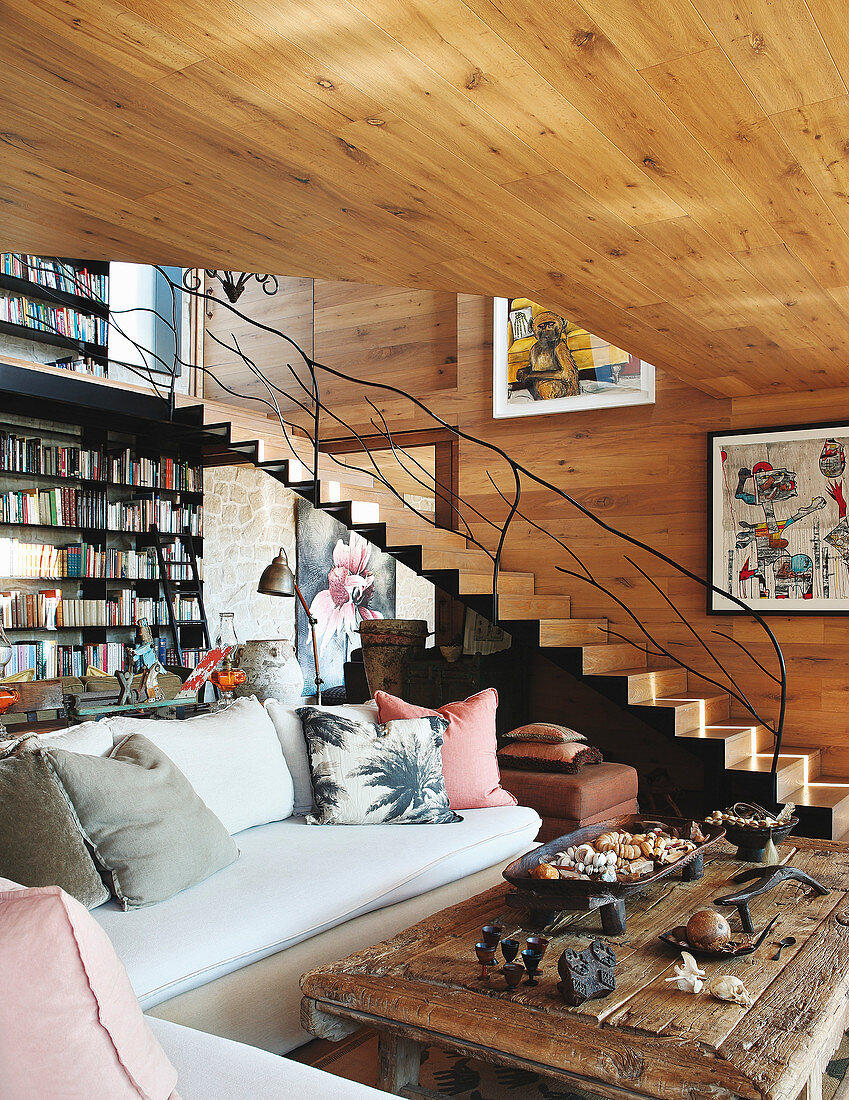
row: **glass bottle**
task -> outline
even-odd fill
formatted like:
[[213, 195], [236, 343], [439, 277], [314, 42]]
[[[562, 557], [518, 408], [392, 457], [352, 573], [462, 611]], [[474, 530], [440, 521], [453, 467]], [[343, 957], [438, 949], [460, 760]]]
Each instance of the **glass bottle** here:
[[242, 649], [235, 629], [234, 612], [220, 612], [218, 630], [215, 640], [215, 647], [229, 652], [210, 676], [210, 680], [221, 693], [216, 706], [222, 710], [234, 701], [234, 688], [246, 682], [248, 678], [243, 671], [237, 668]]
[[234, 616], [234, 612], [220, 612], [218, 630], [215, 641], [215, 647], [220, 648], [232, 647], [235, 649], [239, 644], [239, 640], [235, 629]]

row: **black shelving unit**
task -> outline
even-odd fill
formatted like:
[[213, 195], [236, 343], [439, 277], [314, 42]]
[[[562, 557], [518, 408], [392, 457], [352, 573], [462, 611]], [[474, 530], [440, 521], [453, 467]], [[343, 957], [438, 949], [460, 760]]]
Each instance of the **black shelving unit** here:
[[[102, 319], [109, 319], [108, 293], [105, 299], [54, 289], [39, 282], [0, 271], [0, 297], [6, 291], [13, 295], [20, 294], [46, 304], [70, 308], [79, 313]], [[106, 344], [90, 341], [85, 341], [30, 325], [0, 320], [0, 333], [17, 338], [75, 352], [98, 363], [108, 374], [108, 353]], [[106, 276], [108, 288], [109, 262], [58, 257], [40, 257], [39, 260], [58, 261], [75, 270], [84, 268], [94, 275]]]
[[[52, 304], [69, 306], [80, 312], [96, 315], [108, 319], [109, 310], [108, 301], [47, 287], [39, 283], [0, 272], [0, 289], [5, 289]], [[99, 269], [97, 273], [105, 274], [108, 278], [108, 264], [96, 264], [92, 262], [86, 266]], [[83, 261], [62, 261], [80, 265]]]
[[[68, 408], [68, 422], [33, 426], [31, 422], [17, 423], [13, 413], [0, 423], [0, 430], [22, 438], [39, 439], [45, 444], [105, 451], [107, 456], [118, 457], [129, 448], [134, 458], [161, 459], [169, 457], [201, 468], [202, 454], [162, 433], [155, 447], [148, 426], [140, 423], [137, 435], [128, 431], [125, 423], [115, 427], [115, 419], [107, 417], [102, 425], [72, 422], [73, 410]], [[131, 503], [158, 495], [196, 514], [203, 504], [203, 490], [183, 490], [102, 479], [71, 477], [14, 469], [0, 469], [0, 492], [60, 488], [94, 488], [104, 493], [111, 504], [120, 501]], [[86, 526], [0, 522], [0, 538], [17, 537], [21, 543], [33, 543], [63, 547], [84, 543], [100, 551], [110, 549], [152, 554], [154, 545], [153, 532]], [[154, 577], [53, 576], [25, 577], [0, 576], [0, 590], [34, 594], [45, 589], [60, 589], [64, 599], [86, 599], [106, 602], [107, 596], [130, 588], [135, 598], [159, 600], [165, 595], [158, 567], [154, 564]], [[131, 642], [135, 624], [40, 627], [36, 626], [6, 628], [13, 645], [51, 640], [61, 645], [83, 646]], [[176, 622], [181, 651], [208, 648], [204, 622], [194, 619]], [[197, 586], [189, 574], [189, 562], [172, 563], [171, 587], [175, 595], [194, 596]], [[166, 615], [162, 623], [151, 625], [154, 635], [172, 649], [172, 631]], [[192, 538], [196, 551], [202, 555], [203, 535]], [[163, 535], [164, 540], [177, 538], [180, 533]]]

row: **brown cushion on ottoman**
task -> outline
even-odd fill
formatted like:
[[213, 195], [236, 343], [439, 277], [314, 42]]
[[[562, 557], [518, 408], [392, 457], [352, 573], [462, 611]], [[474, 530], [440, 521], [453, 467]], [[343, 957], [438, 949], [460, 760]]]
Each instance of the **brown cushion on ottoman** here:
[[543, 817], [573, 819], [581, 822], [598, 814], [604, 814], [609, 808], [637, 797], [638, 775], [634, 768], [623, 764], [604, 762], [573, 775], [562, 773], [532, 772], [501, 768], [502, 786], [516, 796], [520, 805], [532, 807]]
[[502, 747], [498, 753], [499, 767], [530, 771], [551, 771], [577, 774], [586, 764], [600, 764], [603, 758], [599, 750], [585, 742], [563, 743], [519, 742]]
[[522, 726], [504, 735], [504, 739], [508, 741], [560, 743], [568, 743], [586, 741], [584, 735], [567, 727], [558, 724], [543, 722], [538, 722]]

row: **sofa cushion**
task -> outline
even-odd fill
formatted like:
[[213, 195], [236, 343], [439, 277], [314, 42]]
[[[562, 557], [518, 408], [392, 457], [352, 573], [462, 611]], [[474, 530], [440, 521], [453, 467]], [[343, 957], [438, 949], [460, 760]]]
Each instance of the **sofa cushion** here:
[[77, 816], [61, 785], [56, 780], [42, 751], [29, 751], [25, 743], [20, 750], [0, 758], [0, 876], [30, 887], [59, 885], [88, 908], [102, 904], [109, 896], [90, 854]]
[[514, 796], [501, 788], [496, 750], [496, 714], [498, 695], [494, 688], [489, 688], [464, 700], [447, 704], [435, 710], [412, 705], [401, 699], [381, 691], [374, 693], [382, 723], [394, 719], [441, 715], [449, 721], [442, 748], [443, 770], [451, 808], [455, 810], [511, 805], [516, 803]]
[[498, 756], [500, 767], [531, 771], [550, 771], [577, 774], [586, 764], [600, 764], [603, 760], [601, 751], [585, 742], [557, 743], [524, 741], [511, 743], [499, 749]]
[[[302, 723], [295, 707], [288, 706], [273, 699], [266, 699], [265, 706], [274, 725], [287, 765], [292, 776], [294, 788], [294, 815], [308, 815], [313, 808], [313, 792], [307, 747]], [[376, 723], [379, 719], [376, 705], [372, 701], [364, 704], [353, 705], [325, 706], [314, 708], [326, 713], [361, 721]]]
[[503, 768], [502, 781], [521, 803], [531, 805], [545, 818], [573, 819], [582, 822], [597, 815], [618, 804], [637, 798], [638, 776], [634, 768], [624, 764], [605, 762], [583, 770], [577, 774], [534, 772]]
[[108, 1097], [112, 1100], [169, 1100], [177, 1083], [177, 1073], [148, 1027], [124, 970], [107, 936], [81, 905], [56, 886], [23, 890], [0, 880], [0, 972], [3, 976], [0, 1004], [0, 1095], [6, 1100], [74, 1100], [85, 1097]]
[[331, 829], [310, 828], [300, 816], [248, 830], [237, 837], [242, 856], [225, 871], [156, 906], [124, 913], [111, 901], [93, 913], [110, 936], [146, 1009], [365, 913], [413, 897], [503, 861], [504, 865], [532, 844], [541, 822], [534, 810], [513, 806], [466, 812], [451, 828], [411, 825], [396, 829], [385, 825], [337, 826]]
[[442, 768], [440, 748], [448, 722], [439, 716], [394, 721], [383, 724], [360, 722], [305, 706], [297, 711], [303, 725], [309, 754], [315, 809], [306, 819], [310, 825], [363, 824], [444, 824], [461, 820], [449, 808]]
[[387, 1094], [272, 1053], [164, 1020], [149, 1018], [149, 1025], [177, 1071], [181, 1100], [285, 1100], [288, 1096], [310, 1100], [388, 1100]]
[[111, 728], [106, 721], [87, 721], [60, 731], [38, 734], [39, 742], [47, 749], [59, 748], [95, 756], [107, 756], [112, 749], [114, 742]]
[[186, 778], [158, 747], [138, 733], [122, 740], [106, 759], [57, 749], [46, 754], [75, 809], [95, 856], [123, 909], [133, 909], [162, 901], [226, 867], [238, 857], [238, 848], [224, 827], [194, 791]]
[[115, 742], [131, 734], [141, 733], [160, 748], [186, 777], [206, 804], [232, 834], [253, 826], [290, 817], [293, 807], [293, 784], [273, 724], [264, 708], [254, 697], [237, 700], [226, 708], [185, 720], [114, 718], [108, 720]]
[[532, 742], [542, 742], [555, 744], [579, 742], [587, 740], [584, 735], [568, 727], [548, 722], [537, 722], [526, 724], [503, 735], [505, 741]]

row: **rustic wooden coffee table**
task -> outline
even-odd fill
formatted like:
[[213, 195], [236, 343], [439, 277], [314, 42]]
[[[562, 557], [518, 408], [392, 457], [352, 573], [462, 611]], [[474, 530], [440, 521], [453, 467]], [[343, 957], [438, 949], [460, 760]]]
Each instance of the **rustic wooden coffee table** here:
[[[508, 992], [497, 970], [483, 983], [473, 949], [482, 926], [498, 918], [512, 934], [523, 916], [505, 904], [506, 884], [429, 918], [388, 941], [307, 973], [302, 980], [304, 1026], [319, 1037], [339, 1040], [365, 1024], [380, 1033], [380, 1088], [406, 1096], [434, 1096], [417, 1089], [421, 1048], [430, 1043], [472, 1058], [535, 1071], [566, 1085], [617, 1098], [668, 1100], [721, 1100], [737, 1096], [759, 1100], [820, 1100], [822, 1072], [846, 1029], [849, 970], [849, 846], [791, 838], [780, 850], [782, 861], [802, 868], [833, 891], [818, 897], [796, 882], [784, 883], [751, 904], [756, 930], [778, 913], [778, 919], [758, 953], [737, 959], [700, 961], [710, 977], [723, 972], [741, 977], [755, 1001], [749, 1008], [683, 992], [664, 981], [679, 956], [656, 938], [731, 889], [728, 879], [744, 867], [725, 844], [706, 857], [704, 878], [696, 882], [664, 881], [630, 902], [627, 935], [603, 937], [597, 913], [563, 914], [547, 933], [551, 938], [539, 985]], [[596, 935], [611, 943], [617, 954], [615, 993], [572, 1009], [558, 996], [556, 961], [565, 946], [584, 948]], [[774, 941], [793, 934], [798, 942], [773, 962]]]

